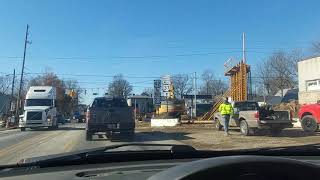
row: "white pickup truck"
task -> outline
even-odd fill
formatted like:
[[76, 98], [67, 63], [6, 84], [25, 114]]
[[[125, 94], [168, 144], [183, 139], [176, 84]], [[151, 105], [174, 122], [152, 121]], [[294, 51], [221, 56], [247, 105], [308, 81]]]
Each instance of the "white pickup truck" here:
[[19, 122], [19, 126], [22, 132], [27, 128], [33, 128], [31, 129], [42, 127], [48, 127], [49, 129], [53, 129], [58, 128], [57, 113], [55, 104], [56, 96], [56, 89], [51, 86], [31, 86], [28, 91], [26, 97], [24, 108], [24, 113], [20, 117]]
[[[234, 103], [233, 108], [234, 106], [234, 114], [231, 118], [229, 124], [232, 127], [240, 127], [241, 134], [246, 135], [254, 135], [258, 130], [265, 129], [269, 129], [273, 135], [279, 135], [284, 128], [293, 128], [292, 119], [292, 114], [288, 111], [276, 111], [263, 108], [259, 108], [258, 102], [252, 101], [240, 101]], [[224, 122], [223, 121], [220, 113], [219, 112], [214, 115], [215, 126], [218, 130], [222, 130]]]

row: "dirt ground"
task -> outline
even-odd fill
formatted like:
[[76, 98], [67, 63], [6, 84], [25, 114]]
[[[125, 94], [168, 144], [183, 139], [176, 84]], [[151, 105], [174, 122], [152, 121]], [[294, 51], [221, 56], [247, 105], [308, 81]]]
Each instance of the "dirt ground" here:
[[319, 143], [320, 137], [320, 132], [310, 134], [310, 133], [303, 132], [301, 128], [295, 128], [285, 129], [279, 136], [275, 137], [271, 136], [268, 131], [261, 132], [254, 136], [242, 136], [240, 133], [238, 128], [230, 128], [231, 135], [226, 137], [222, 131], [218, 131], [214, 128], [212, 124], [182, 124], [175, 127], [171, 127], [151, 128], [150, 123], [142, 122], [137, 122], [137, 131], [142, 132], [146, 132], [151, 133], [156, 136], [157, 134], [161, 135], [165, 134], [170, 138], [192, 146], [198, 149], [209, 150], [216, 150], [239, 149], [260, 148], [264, 148], [290, 146], [295, 146], [302, 145]]

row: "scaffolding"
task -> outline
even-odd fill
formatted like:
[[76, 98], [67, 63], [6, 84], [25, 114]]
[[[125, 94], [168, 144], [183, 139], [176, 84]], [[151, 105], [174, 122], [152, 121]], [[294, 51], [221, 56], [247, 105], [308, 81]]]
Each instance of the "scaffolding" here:
[[248, 100], [248, 75], [250, 71], [250, 66], [249, 66], [242, 61], [225, 72], [225, 76], [230, 76], [230, 84], [231, 94], [230, 94], [232, 101], [243, 101]]
[[[214, 117], [214, 113], [218, 111], [219, 106], [223, 103], [224, 99], [228, 97], [231, 97], [232, 101], [243, 101], [248, 100], [248, 88], [249, 90], [249, 94], [252, 94], [251, 89], [251, 79], [250, 74], [251, 76], [250, 70], [250, 66], [248, 65], [243, 61], [242, 61], [238, 63], [238, 64], [227, 69], [225, 73], [225, 76], [230, 76], [230, 87], [217, 102], [213, 105], [212, 109], [203, 115], [200, 119], [201, 120], [210, 120]], [[249, 79], [249, 83], [248, 85], [248, 81]]]

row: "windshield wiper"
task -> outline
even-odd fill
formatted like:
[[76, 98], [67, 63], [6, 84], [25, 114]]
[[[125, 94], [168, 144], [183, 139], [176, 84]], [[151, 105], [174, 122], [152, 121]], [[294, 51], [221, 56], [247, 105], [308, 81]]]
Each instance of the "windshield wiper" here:
[[[127, 161], [131, 161], [136, 160], [136, 161], [148, 159], [159, 159], [164, 158], [169, 159], [181, 157], [191, 153], [195, 153], [198, 151], [191, 146], [187, 145], [165, 144], [157, 144], [135, 143], [128, 143], [124, 144], [114, 145], [109, 146], [91, 149], [68, 153], [64, 153], [56, 155], [43, 156], [34, 158], [24, 159], [20, 161], [16, 164], [0, 166], [0, 169], [18, 167], [31, 167], [29, 166], [44, 167], [61, 166], [68, 165], [75, 165], [89, 163], [102, 163]], [[116, 151], [114, 150], [125, 147], [138, 147], [138, 149], [130, 150], [131, 149], [126, 150]], [[137, 156], [137, 152], [141, 154], [141, 156]]]

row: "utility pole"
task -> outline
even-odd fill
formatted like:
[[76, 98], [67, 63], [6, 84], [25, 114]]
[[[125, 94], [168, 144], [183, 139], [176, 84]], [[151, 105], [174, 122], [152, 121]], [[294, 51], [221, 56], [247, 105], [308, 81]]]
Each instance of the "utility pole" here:
[[246, 58], [245, 43], [245, 33], [243, 33], [242, 36], [242, 59], [245, 64], [246, 62]]
[[23, 60], [22, 67], [20, 80], [20, 84], [18, 96], [16, 111], [16, 115], [17, 117], [15, 118], [19, 118], [19, 111], [21, 107], [20, 108], [21, 103], [20, 105], [21, 97], [21, 92], [23, 84], [23, 78], [24, 72], [25, 62], [26, 52], [27, 44], [31, 42], [28, 41], [28, 34], [29, 26], [27, 23], [26, 34], [25, 34], [24, 51]]
[[197, 89], [196, 78], [197, 80], [196, 76], [196, 72], [194, 72], [194, 110], [195, 114], [194, 117], [197, 117], [196, 113], [197, 107], [197, 102], [196, 104], [197, 98], [196, 97], [197, 93]]

